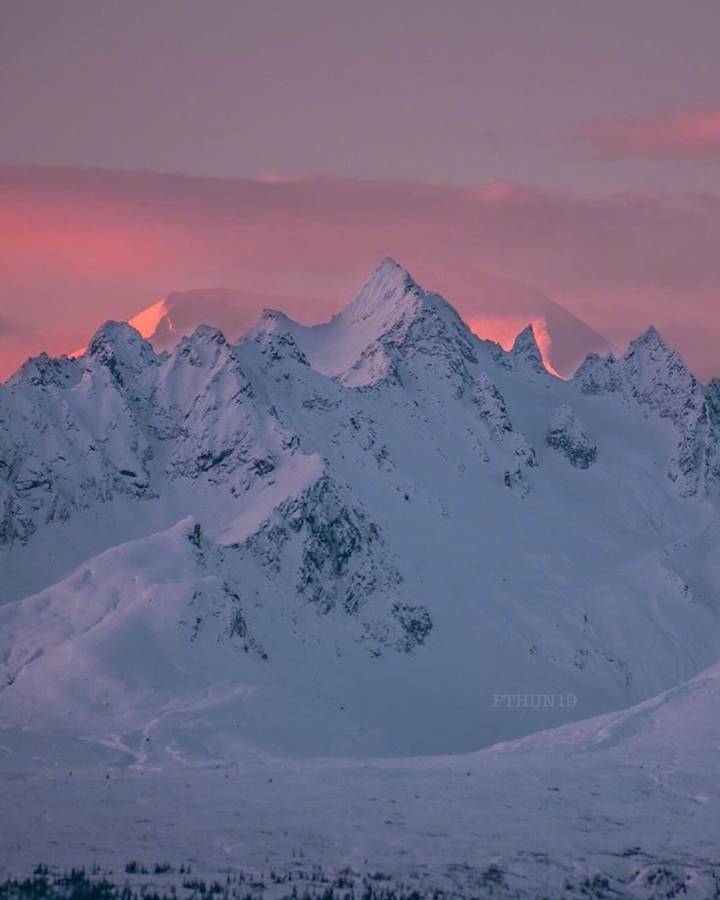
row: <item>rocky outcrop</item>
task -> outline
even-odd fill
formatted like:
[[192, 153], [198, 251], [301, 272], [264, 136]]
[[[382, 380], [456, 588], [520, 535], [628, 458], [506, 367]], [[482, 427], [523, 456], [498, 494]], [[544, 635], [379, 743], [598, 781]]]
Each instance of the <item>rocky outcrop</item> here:
[[582, 393], [592, 395], [612, 393], [620, 395], [627, 404], [636, 405], [647, 417], [655, 416], [670, 422], [675, 433], [675, 447], [667, 464], [667, 475], [682, 496], [706, 495], [713, 488], [713, 478], [707, 475], [712, 468], [713, 444], [708, 435], [713, 417], [711, 400], [708, 406], [708, 396], [712, 389], [704, 390], [689, 370], [681, 356], [667, 344], [655, 328], [650, 326], [645, 333], [631, 343], [622, 358], [589, 356], [576, 372], [573, 382]]
[[583, 425], [573, 412], [569, 405], [563, 404], [554, 411], [546, 436], [546, 442], [548, 446], [562, 454], [573, 467], [587, 469], [596, 461], [598, 453], [597, 448], [588, 436]]
[[519, 491], [523, 496], [531, 490], [526, 469], [536, 467], [538, 463], [536, 453], [524, 434], [515, 430], [509, 416], [504, 398], [496, 386], [486, 373], [481, 373], [474, 382], [471, 392], [471, 400], [477, 416], [486, 428], [492, 441], [499, 448], [504, 468], [502, 478], [506, 487]]
[[281, 504], [259, 530], [248, 539], [240, 551], [256, 560], [276, 586], [291, 572], [292, 597], [290, 604], [310, 604], [321, 616], [334, 615], [347, 616], [358, 622], [364, 642], [375, 655], [390, 646], [408, 653], [424, 643], [433, 627], [430, 615], [424, 606], [406, 602], [402, 596], [403, 580], [378, 526], [358, 502], [343, 488], [327, 476], [323, 476], [300, 493]]
[[530, 377], [549, 374], [544, 364], [533, 326], [529, 324], [517, 335], [509, 352], [503, 355], [501, 363], [504, 367]]
[[615, 356], [611, 352], [606, 358], [594, 353], [588, 355], [578, 368], [572, 380], [582, 393], [588, 395], [597, 395], [621, 391], [623, 383], [620, 370]]

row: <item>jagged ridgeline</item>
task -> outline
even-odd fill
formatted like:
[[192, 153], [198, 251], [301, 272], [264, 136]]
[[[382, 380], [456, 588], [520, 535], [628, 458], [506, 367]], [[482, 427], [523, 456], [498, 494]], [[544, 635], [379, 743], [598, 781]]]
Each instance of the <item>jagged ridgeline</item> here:
[[[103, 740], [115, 734], [121, 753], [224, 753], [241, 745], [294, 753], [422, 753], [468, 750], [567, 720], [629, 705], [688, 678], [715, 660], [720, 549], [717, 515], [720, 480], [720, 382], [701, 385], [653, 328], [633, 343], [623, 358], [590, 356], [568, 382], [547, 373], [531, 327], [521, 333], [510, 351], [476, 337], [444, 299], [423, 289], [396, 262], [383, 260], [354, 300], [328, 323], [307, 328], [272, 310], [236, 344], [204, 325], [170, 352], [158, 353], [128, 324], [106, 323], [79, 359], [32, 358], [0, 390], [1, 707], [3, 719], [32, 728], [55, 728]], [[506, 716], [492, 704], [497, 693], [575, 694], [575, 706], [518, 709]]]

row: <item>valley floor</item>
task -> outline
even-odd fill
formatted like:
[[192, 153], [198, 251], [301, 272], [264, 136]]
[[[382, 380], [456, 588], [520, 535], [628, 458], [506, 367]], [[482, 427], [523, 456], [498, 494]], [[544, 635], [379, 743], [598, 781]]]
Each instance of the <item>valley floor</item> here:
[[0, 734], [3, 815], [0, 821], [0, 878], [30, 875], [39, 863], [56, 872], [81, 866], [120, 885], [191, 895], [216, 880], [230, 896], [303, 896], [306, 891], [315, 896], [368, 896], [368, 884], [397, 897], [417, 889], [419, 896], [526, 897], [717, 897], [720, 893], [720, 785], [717, 776], [719, 678], [717, 668], [692, 682], [635, 708], [464, 756], [376, 761], [327, 760], [300, 763], [276, 760], [187, 765], [179, 762], [128, 766], [115, 751], [88, 747], [85, 762], [72, 767], [70, 746], [54, 745], [52, 762], [34, 757], [29, 735]]

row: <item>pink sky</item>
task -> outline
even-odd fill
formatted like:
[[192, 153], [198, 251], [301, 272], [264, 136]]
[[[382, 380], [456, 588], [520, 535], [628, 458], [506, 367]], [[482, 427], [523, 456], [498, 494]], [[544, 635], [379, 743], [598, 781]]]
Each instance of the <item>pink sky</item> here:
[[678, 347], [702, 378], [720, 372], [717, 338], [720, 322], [720, 199], [712, 194], [653, 194], [641, 192], [586, 197], [501, 185], [462, 189], [403, 182], [373, 182], [344, 179], [310, 179], [278, 182], [79, 170], [0, 168], [0, 370], [5, 376], [30, 353], [69, 351], [81, 345], [105, 318], [129, 318], [172, 290], [224, 286], [265, 293], [318, 298], [317, 304], [288, 304], [289, 313], [312, 321], [332, 313], [352, 294], [380, 258], [390, 254], [407, 266], [424, 285], [439, 290], [469, 318], [473, 313], [473, 285], [488, 285], [488, 273], [501, 273], [540, 290], [620, 345], [654, 323]]
[[[345, 178], [398, 179], [468, 186], [500, 181], [552, 189], [708, 189], [719, 174], [713, 160], [697, 156], [697, 132], [705, 127], [699, 118], [720, 111], [719, 6], [716, 0], [634, 0], [630, 3], [565, 0], [369, 0], [357, 3], [328, 0], [211, 0], [123, 0], [122, 4], [89, 0], [26, 0], [2, 3], [0, 35], [0, 154], [4, 162], [151, 170], [234, 177], [331, 175]], [[651, 147], [668, 147], [656, 126], [692, 135], [672, 142], [673, 157], [615, 153], [612, 165], [598, 165], [596, 149], [567, 143], [567, 133], [594, 123], [623, 131], [625, 146], [651, 130]], [[677, 158], [683, 147], [695, 161], [692, 166]]]
[[610, 119], [591, 123], [578, 131], [578, 137], [582, 139], [589, 149], [609, 159], [619, 160], [631, 158], [646, 159], [690, 160], [706, 158], [720, 162], [720, 108], [678, 111], [651, 117]]
[[636, 0], [626, 3], [561, 0], [393, 0], [268, 2], [264, 0], [129, 0], [111, 4], [92, 0], [27, 0], [2, 4], [0, 39], [0, 293], [0, 378], [32, 352], [74, 349], [107, 317], [129, 318], [170, 291], [218, 286], [317, 298], [314, 310], [292, 309], [298, 316], [328, 314], [353, 292], [380, 257], [394, 256], [471, 318], [479, 313], [473, 286], [496, 272], [543, 292], [619, 344], [655, 322], [703, 377], [719, 371], [720, 253], [720, 5], [714, 0]]

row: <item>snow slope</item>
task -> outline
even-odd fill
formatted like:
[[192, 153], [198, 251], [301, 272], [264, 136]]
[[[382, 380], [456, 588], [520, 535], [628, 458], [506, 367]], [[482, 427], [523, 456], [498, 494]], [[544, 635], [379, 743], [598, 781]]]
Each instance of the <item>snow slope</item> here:
[[[35, 358], [0, 388], [1, 720], [16, 727], [115, 747], [137, 760], [233, 758], [254, 751], [306, 756], [399, 756], [463, 752], [634, 704], [679, 684], [718, 660], [720, 541], [718, 522], [720, 387], [700, 384], [652, 328], [620, 358], [591, 356], [568, 383], [546, 372], [532, 327], [521, 332], [510, 350], [477, 338], [443, 297], [425, 291], [395, 261], [384, 260], [352, 302], [328, 323], [307, 327], [271, 310], [236, 344], [205, 325], [160, 355], [128, 324], [106, 323], [79, 360]], [[497, 695], [572, 697], [575, 702], [498, 708]]]

